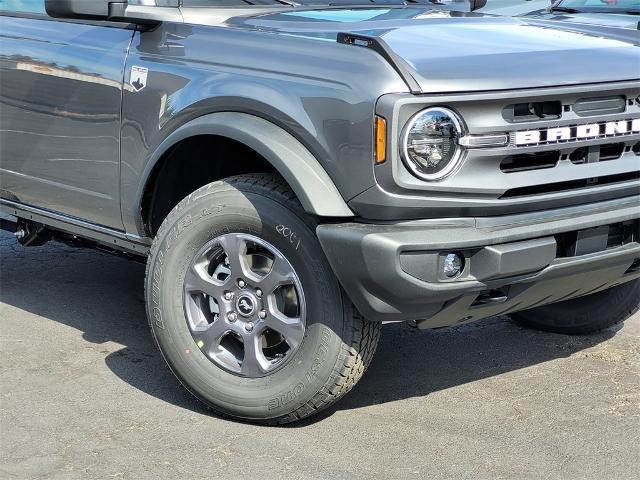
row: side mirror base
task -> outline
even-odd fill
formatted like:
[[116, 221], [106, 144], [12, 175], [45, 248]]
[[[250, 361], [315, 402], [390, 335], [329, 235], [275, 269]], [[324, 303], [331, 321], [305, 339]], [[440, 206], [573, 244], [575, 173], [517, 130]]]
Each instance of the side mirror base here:
[[151, 25], [166, 21], [182, 22], [182, 16], [176, 2], [176, 6], [146, 6], [134, 4], [124, 0], [45, 0], [45, 6], [47, 14], [54, 18], [74, 19], [108, 21], [118, 21], [136, 24]]

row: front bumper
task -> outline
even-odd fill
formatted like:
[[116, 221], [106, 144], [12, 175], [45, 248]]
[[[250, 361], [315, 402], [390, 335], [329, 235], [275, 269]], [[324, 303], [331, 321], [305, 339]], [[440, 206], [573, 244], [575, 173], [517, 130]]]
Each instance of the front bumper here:
[[[640, 234], [638, 230], [640, 214], [640, 195], [598, 203], [541, 212], [495, 217], [426, 220], [385, 225], [360, 223], [326, 224], [318, 226], [317, 233], [326, 255], [341, 284], [361, 313], [371, 321], [392, 321], [415, 320], [422, 329], [460, 324], [494, 315], [503, 314], [593, 293], [640, 277]], [[457, 252], [465, 257], [465, 268], [457, 279], [448, 279], [441, 274], [443, 254]], [[576, 245], [576, 239], [590, 237], [590, 231], [596, 239], [595, 244], [582, 241], [580, 249]]]

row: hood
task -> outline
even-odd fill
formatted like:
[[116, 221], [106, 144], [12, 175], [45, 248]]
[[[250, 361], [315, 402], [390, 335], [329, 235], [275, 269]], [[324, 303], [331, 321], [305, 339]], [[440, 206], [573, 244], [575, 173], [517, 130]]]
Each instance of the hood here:
[[432, 93], [463, 92], [528, 88], [622, 81], [640, 79], [640, 52], [638, 35], [619, 38], [608, 37], [605, 32], [583, 31], [573, 25], [569, 28], [563, 28], [561, 22], [547, 22], [536, 19], [512, 18], [487, 15], [405, 7], [383, 8], [320, 9], [298, 10], [248, 17], [238, 17], [228, 20], [227, 25], [237, 28], [248, 28], [328, 41], [336, 41], [340, 32], [371, 37], [388, 52], [389, 61], [401, 64], [417, 83], [422, 91]]

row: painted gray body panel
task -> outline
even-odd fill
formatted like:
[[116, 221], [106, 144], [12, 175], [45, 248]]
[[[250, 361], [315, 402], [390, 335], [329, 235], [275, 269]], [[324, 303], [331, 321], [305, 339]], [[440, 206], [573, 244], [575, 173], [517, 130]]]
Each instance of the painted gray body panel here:
[[120, 114], [124, 61], [133, 31], [125, 28], [71, 23], [60, 23], [42, 19], [1, 17], [0, 88], [0, 187], [3, 197], [81, 218], [117, 229], [122, 229], [119, 186]]

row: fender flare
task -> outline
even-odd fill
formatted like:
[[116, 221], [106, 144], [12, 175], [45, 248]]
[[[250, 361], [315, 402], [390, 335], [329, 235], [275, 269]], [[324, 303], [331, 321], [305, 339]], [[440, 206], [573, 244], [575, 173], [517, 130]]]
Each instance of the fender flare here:
[[137, 196], [140, 201], [152, 171], [163, 154], [180, 141], [198, 135], [217, 135], [235, 140], [251, 148], [264, 157], [283, 177], [291, 187], [307, 213], [325, 217], [351, 217], [355, 216], [344, 200], [333, 182], [319, 162], [302, 143], [283, 129], [264, 119], [253, 115], [237, 112], [218, 112], [204, 115], [188, 122], [175, 130], [156, 148], [146, 165], [143, 178], [145, 179]]

